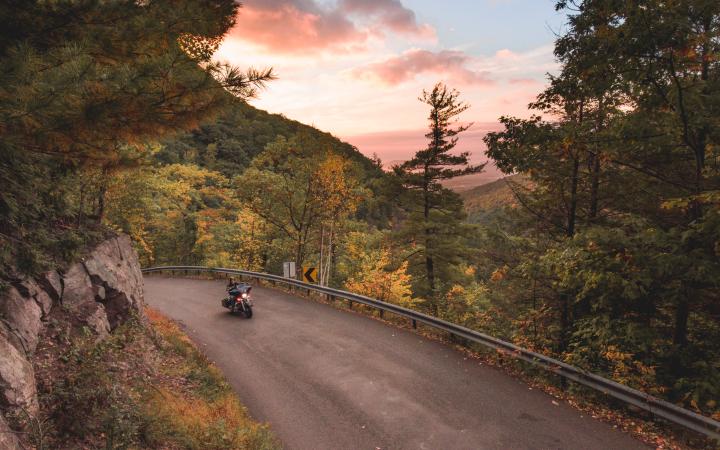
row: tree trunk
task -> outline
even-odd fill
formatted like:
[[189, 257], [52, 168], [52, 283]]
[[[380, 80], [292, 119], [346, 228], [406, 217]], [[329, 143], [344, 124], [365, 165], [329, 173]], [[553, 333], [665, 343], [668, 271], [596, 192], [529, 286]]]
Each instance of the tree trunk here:
[[675, 327], [673, 339], [673, 343], [681, 348], [687, 346], [687, 328], [689, 312], [689, 303], [686, 296], [679, 301], [679, 303], [675, 315]]
[[[597, 217], [599, 210], [598, 202], [599, 204], [599, 185], [601, 165], [600, 163], [601, 157], [600, 145], [596, 143], [594, 147], [594, 153], [591, 153], [591, 178], [590, 197], [589, 220], [592, 224]], [[599, 99], [598, 116], [596, 120], [596, 127], [595, 132], [597, 135], [604, 126], [604, 111], [602, 97]]]
[[[707, 125], [703, 125], [697, 132], [697, 138], [693, 145], [689, 145], [693, 151], [696, 166], [695, 171], [694, 190], [694, 194], [698, 195], [702, 193], [704, 189], [704, 171], [707, 147], [707, 137], [709, 130]], [[690, 308], [689, 301], [690, 296], [687, 294], [680, 299], [675, 314], [673, 343], [683, 349], [688, 343], [688, 321]], [[707, 44], [703, 46], [701, 57], [702, 58], [701, 75], [701, 79], [706, 83], [709, 78], [709, 66], [708, 49]], [[703, 216], [703, 208], [701, 202], [695, 199], [691, 203], [689, 210], [689, 220], [693, 222], [699, 219]], [[712, 21], [709, 16], [703, 24], [705, 33], [710, 33], [712, 26]], [[686, 142], [688, 145], [693, 143]]]
[[296, 254], [295, 258], [296, 266], [296, 278], [302, 280], [302, 276], [303, 252], [303, 241], [302, 232], [298, 230], [298, 235], [296, 243]]
[[598, 150], [593, 156], [592, 159], [590, 201], [589, 218], [590, 222], [594, 222], [597, 217], [598, 213], [599, 180], [600, 176], [600, 155]]
[[[568, 212], [567, 235], [572, 238], [575, 233], [577, 209], [577, 205], [578, 201], [577, 197], [580, 159], [580, 151], [576, 149], [574, 153], [568, 152], [573, 159], [573, 166], [571, 180], [570, 203]], [[584, 102], [581, 101], [579, 108], [578, 120], [578, 124], [581, 125], [584, 119]], [[575, 142], [573, 145], [577, 145]]]
[[325, 268], [324, 263], [324, 245], [325, 229], [324, 224], [321, 227], [320, 233], [321, 235], [320, 244], [319, 269], [318, 267], [319, 273], [319, 284], [323, 286], [324, 272]]
[[323, 286], [328, 286], [334, 261], [334, 223], [331, 223], [328, 239], [328, 244], [325, 258], [326, 258], [324, 265], [324, 275]]
[[[579, 177], [580, 155], [579, 150], [574, 153], [569, 153], [573, 159], [573, 165], [571, 179], [570, 203], [568, 208], [567, 237], [571, 238], [575, 235], [577, 216], [577, 206], [578, 200], [577, 196]], [[560, 325], [560, 338], [559, 347], [561, 353], [567, 350], [568, 342], [568, 337], [572, 323], [570, 307], [571, 300], [569, 293], [560, 293], [561, 310]], [[581, 102], [578, 119], [578, 123], [582, 124], [583, 120], [583, 103]]]
[[577, 204], [578, 177], [579, 167], [579, 159], [576, 154], [574, 159], [572, 177], [571, 182], [570, 203], [568, 211], [567, 236], [571, 238], [574, 236], [576, 226]]
[[427, 279], [430, 290], [430, 300], [432, 313], [437, 316], [439, 309], [437, 304], [435, 278], [434, 267], [434, 261], [430, 254], [430, 243], [432, 231], [429, 225], [430, 208], [429, 191], [429, 186], [427, 183], [424, 188], [424, 210], [425, 232], [425, 262]]

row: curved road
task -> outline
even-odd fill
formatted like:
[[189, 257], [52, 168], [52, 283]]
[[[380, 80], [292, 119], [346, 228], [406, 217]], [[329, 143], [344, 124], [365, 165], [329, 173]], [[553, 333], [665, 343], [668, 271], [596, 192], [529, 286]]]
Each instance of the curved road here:
[[629, 436], [562, 403], [557, 406], [549, 396], [528, 386], [497, 369], [483, 365], [444, 345], [371, 319], [270, 289], [254, 287], [255, 316], [249, 320], [229, 314], [219, 303], [225, 293], [224, 282], [171, 278], [145, 277], [145, 295], [147, 303], [184, 324], [189, 334], [222, 370], [254, 418], [268, 422], [286, 449], [636, 449], [645, 447]]

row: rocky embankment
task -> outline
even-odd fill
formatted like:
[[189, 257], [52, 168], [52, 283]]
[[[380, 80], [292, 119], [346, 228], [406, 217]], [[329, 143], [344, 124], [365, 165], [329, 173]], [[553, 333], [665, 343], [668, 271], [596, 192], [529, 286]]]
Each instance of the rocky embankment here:
[[141, 315], [143, 302], [143, 280], [137, 255], [128, 236], [120, 236], [105, 241], [92, 250], [83, 260], [70, 266], [63, 272], [53, 270], [33, 279], [13, 280], [10, 287], [0, 294], [0, 412], [0, 449], [20, 449], [20, 444], [9, 426], [19, 419], [26, 420], [37, 416], [39, 408], [35, 376], [32, 361], [45, 327], [53, 320], [67, 322], [70, 328], [76, 330], [88, 329], [100, 339], [104, 338], [116, 327], [133, 314]]

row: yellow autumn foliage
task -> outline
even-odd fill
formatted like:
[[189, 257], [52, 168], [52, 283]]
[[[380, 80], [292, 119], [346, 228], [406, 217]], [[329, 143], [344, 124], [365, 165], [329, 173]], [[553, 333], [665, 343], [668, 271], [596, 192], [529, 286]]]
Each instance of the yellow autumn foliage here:
[[390, 249], [384, 248], [383, 249], [367, 252], [360, 251], [359, 266], [361, 270], [346, 281], [345, 288], [349, 291], [408, 308], [413, 308], [418, 301], [412, 297], [411, 286], [411, 277], [407, 272], [408, 262], [403, 262], [397, 269], [387, 269], [391, 262]]

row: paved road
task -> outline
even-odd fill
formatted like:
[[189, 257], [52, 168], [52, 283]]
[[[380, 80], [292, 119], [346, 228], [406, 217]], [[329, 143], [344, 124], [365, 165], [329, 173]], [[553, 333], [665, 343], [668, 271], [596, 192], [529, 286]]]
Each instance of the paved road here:
[[638, 441], [563, 404], [555, 405], [550, 397], [493, 368], [481, 364], [444, 345], [386, 325], [374, 320], [270, 289], [254, 288], [254, 317], [249, 320], [229, 314], [219, 303], [224, 293], [224, 282], [145, 277], [145, 294], [147, 303], [185, 324], [190, 335], [223, 371], [254, 418], [269, 422], [287, 449], [594, 449], [611, 450], [644, 448]]

